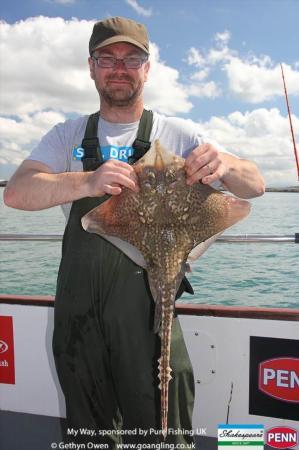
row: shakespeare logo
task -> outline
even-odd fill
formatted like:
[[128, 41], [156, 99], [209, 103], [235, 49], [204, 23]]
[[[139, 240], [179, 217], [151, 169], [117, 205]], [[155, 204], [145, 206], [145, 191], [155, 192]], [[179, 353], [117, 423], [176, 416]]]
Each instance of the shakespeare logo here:
[[259, 384], [258, 384], [260, 391], [276, 399], [289, 402], [299, 403], [299, 358], [285, 357], [280, 358], [275, 358], [264, 361], [259, 364]]
[[223, 448], [234, 450], [242, 450], [246, 447], [250, 446], [250, 448], [254, 447], [254, 450], [264, 450], [264, 425], [260, 424], [256, 425], [252, 424], [244, 425], [246, 424], [218, 424], [218, 449]]

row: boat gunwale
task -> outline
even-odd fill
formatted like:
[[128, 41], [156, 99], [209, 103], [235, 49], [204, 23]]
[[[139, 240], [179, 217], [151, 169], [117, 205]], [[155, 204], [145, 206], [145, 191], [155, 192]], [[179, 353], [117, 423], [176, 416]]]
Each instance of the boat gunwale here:
[[[215, 305], [211, 305], [196, 303], [190, 303], [176, 302], [176, 312], [178, 315], [205, 316], [256, 319], [278, 320], [293, 321], [299, 321], [299, 309], [283, 308], [254, 307], [244, 306]], [[30, 295], [0, 294], [0, 304], [21, 305], [25, 306], [54, 307], [55, 301], [55, 296]]]

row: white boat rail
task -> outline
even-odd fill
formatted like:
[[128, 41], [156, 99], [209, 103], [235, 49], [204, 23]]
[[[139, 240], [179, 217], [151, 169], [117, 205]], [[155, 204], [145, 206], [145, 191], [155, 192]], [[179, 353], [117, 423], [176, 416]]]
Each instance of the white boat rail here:
[[[276, 234], [253, 234], [231, 235], [224, 235], [219, 237], [216, 241], [216, 243], [299, 243], [299, 233], [292, 234], [288, 234], [284, 235]], [[62, 234], [35, 234], [31, 233], [29, 234], [0, 234], [0, 241], [61, 241], [63, 236]]]

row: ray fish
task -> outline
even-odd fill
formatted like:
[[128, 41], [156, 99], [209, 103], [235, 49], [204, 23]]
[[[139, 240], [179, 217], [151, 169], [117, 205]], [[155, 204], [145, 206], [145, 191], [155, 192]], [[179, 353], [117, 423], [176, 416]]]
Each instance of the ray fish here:
[[146, 154], [133, 165], [140, 189], [137, 193], [123, 186], [121, 195], [113, 196], [99, 206], [93, 209], [82, 218], [82, 226], [86, 231], [100, 235], [119, 248], [137, 264], [146, 268], [151, 292], [155, 305], [154, 331], [161, 337], [161, 354], [158, 360], [159, 378], [159, 387], [161, 391], [161, 427], [164, 440], [167, 435], [168, 397], [168, 386], [171, 379], [170, 356], [171, 332], [174, 310], [175, 295], [188, 268], [188, 264], [198, 258], [223, 231], [248, 215], [250, 208], [250, 203], [218, 191], [207, 185], [197, 183], [190, 186], [186, 184], [185, 160], [162, 147], [157, 139]]

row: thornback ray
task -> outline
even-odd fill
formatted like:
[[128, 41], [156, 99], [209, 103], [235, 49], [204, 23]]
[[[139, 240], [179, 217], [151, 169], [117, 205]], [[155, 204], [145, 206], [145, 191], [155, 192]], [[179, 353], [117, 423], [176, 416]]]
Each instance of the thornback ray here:
[[93, 209], [82, 218], [82, 226], [86, 231], [100, 235], [119, 248], [137, 264], [146, 267], [150, 289], [155, 303], [154, 331], [159, 333], [161, 340], [161, 354], [159, 360], [159, 387], [161, 391], [161, 420], [162, 434], [166, 439], [168, 427], [167, 419], [168, 413], [168, 386], [171, 379], [170, 356], [171, 331], [173, 319], [175, 296], [185, 273], [188, 269], [188, 260], [193, 261], [201, 255], [223, 231], [247, 216], [250, 210], [250, 203], [220, 192], [207, 185], [196, 183], [191, 186], [186, 184], [185, 160], [163, 148], [157, 139], [148, 152], [133, 165], [140, 189], [138, 193], [123, 187], [120, 195], [113, 196], [99, 206]]

